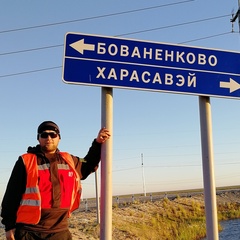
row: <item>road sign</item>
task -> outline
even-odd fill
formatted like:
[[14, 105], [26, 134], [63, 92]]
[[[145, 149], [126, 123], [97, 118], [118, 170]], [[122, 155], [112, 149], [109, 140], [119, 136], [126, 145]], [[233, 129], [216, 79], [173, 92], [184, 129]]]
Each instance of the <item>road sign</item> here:
[[181, 45], [135, 40], [86, 34], [78, 33], [66, 33], [65, 40], [63, 66], [63, 74], [62, 78], [65, 83], [91, 85], [105, 87], [112, 87], [156, 91], [219, 97], [236, 98], [240, 98], [240, 55], [238, 52], [192, 47]]

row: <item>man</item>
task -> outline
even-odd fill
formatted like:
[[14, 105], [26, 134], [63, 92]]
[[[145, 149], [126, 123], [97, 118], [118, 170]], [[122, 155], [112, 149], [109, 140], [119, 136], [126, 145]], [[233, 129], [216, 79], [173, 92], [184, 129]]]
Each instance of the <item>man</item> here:
[[29, 147], [26, 154], [19, 157], [14, 167], [8, 183], [2, 203], [2, 213], [1, 211], [2, 222], [5, 226], [7, 240], [41, 240], [45, 239], [54, 240], [71, 240], [72, 238], [68, 228], [68, 218], [72, 212], [79, 207], [81, 189], [80, 180], [86, 179], [88, 175], [97, 169], [101, 153], [101, 144], [105, 142], [110, 137], [110, 133], [106, 128], [102, 128], [99, 132], [97, 137], [93, 142], [86, 156], [82, 159], [65, 152], [59, 152], [58, 145], [61, 138], [59, 127], [53, 121], [45, 121], [39, 125], [37, 132], [38, 145], [34, 147]]

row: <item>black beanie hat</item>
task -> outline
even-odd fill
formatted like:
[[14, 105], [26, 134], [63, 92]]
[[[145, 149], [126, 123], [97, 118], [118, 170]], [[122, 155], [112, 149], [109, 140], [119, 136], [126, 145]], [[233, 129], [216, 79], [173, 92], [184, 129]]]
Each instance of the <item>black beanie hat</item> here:
[[57, 124], [51, 121], [45, 121], [43, 122], [39, 125], [39, 126], [37, 130], [38, 135], [44, 131], [47, 130], [52, 130], [56, 132], [58, 135], [59, 133], [59, 138], [60, 136], [60, 132], [59, 128]]

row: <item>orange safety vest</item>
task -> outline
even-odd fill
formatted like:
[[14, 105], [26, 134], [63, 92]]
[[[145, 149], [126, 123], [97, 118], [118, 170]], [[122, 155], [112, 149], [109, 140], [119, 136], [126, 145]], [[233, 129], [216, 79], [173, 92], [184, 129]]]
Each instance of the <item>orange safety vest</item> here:
[[[38, 223], [41, 217], [41, 208], [52, 208], [45, 203], [44, 204], [45, 195], [41, 196], [40, 192], [39, 183], [39, 175], [41, 174], [41, 170], [37, 164], [37, 156], [34, 154], [28, 153], [22, 155], [22, 159], [26, 169], [27, 176], [26, 189], [22, 197], [19, 208], [17, 212], [17, 223], [36, 224]], [[61, 193], [68, 192], [68, 194], [64, 199], [63, 202], [60, 207], [69, 208], [69, 217], [71, 212], [79, 208], [80, 203], [81, 189], [80, 179], [79, 175], [75, 169], [74, 163], [72, 158], [70, 154], [65, 152], [59, 152], [68, 165], [70, 169], [69, 173], [72, 178], [71, 182], [66, 181], [66, 179], [62, 180]], [[68, 191], [67, 191], [63, 188], [68, 188]], [[69, 184], [71, 186], [69, 189]]]

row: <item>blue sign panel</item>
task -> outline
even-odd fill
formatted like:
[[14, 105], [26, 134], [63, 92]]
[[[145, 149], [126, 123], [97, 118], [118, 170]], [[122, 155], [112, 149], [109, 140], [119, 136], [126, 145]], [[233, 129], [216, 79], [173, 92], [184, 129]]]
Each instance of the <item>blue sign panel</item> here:
[[65, 41], [63, 67], [63, 81], [67, 83], [78, 84], [134, 89], [188, 94], [234, 98], [240, 98], [240, 54], [237, 52], [224, 51], [170, 44], [126, 39], [77, 33], [67, 33]]

